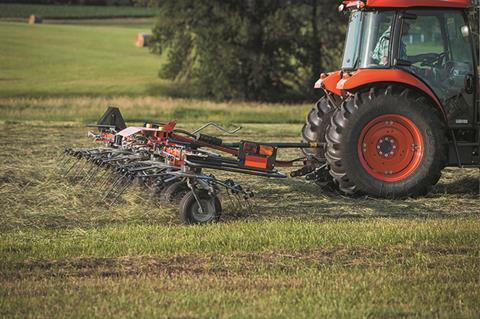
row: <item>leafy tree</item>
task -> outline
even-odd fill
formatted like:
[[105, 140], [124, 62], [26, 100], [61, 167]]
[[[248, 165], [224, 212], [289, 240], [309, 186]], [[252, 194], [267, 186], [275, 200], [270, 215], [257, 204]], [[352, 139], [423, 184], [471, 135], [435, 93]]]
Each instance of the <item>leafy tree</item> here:
[[334, 66], [338, 61], [343, 33], [339, 26], [343, 23], [335, 10], [337, 1], [308, 0], [304, 1], [258, 0], [196, 0], [163, 0], [155, 3], [160, 7], [160, 14], [153, 31], [152, 51], [161, 55], [165, 50], [169, 60], [160, 70], [161, 77], [188, 82], [196, 94], [221, 99], [282, 100], [311, 93], [312, 82], [322, 71]]

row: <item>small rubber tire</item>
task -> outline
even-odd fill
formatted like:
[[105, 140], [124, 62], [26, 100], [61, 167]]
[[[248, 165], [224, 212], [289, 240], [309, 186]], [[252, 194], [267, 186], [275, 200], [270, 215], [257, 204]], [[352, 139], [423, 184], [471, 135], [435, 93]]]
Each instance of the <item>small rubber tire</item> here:
[[210, 196], [207, 191], [203, 190], [197, 190], [196, 194], [199, 199], [201, 203], [202, 207], [208, 209], [208, 214], [203, 214], [199, 213], [198, 208], [198, 204], [196, 199], [192, 191], [188, 192], [182, 199], [179, 206], [179, 217], [181, 222], [185, 224], [203, 224], [215, 222], [219, 219], [222, 209], [220, 201], [217, 196]]
[[190, 189], [185, 181], [178, 181], [168, 185], [160, 191], [160, 199], [165, 202], [170, 203], [179, 202], [185, 195]]
[[[345, 99], [340, 109], [336, 110], [331, 119], [331, 125], [326, 135], [327, 143], [326, 158], [330, 169], [330, 173], [338, 185], [340, 190], [347, 194], [361, 193], [378, 197], [389, 198], [400, 198], [425, 194], [441, 178], [441, 171], [446, 165], [448, 146], [447, 142], [445, 125], [438, 112], [423, 95], [409, 88], [399, 86], [390, 85], [373, 87]], [[365, 131], [373, 121], [384, 116], [390, 116], [407, 119], [422, 143], [422, 154], [416, 165], [410, 167], [411, 161], [407, 163], [405, 171], [399, 170], [397, 177], [389, 179], [388, 174], [392, 174], [392, 170], [374, 174], [362, 158], [365, 152], [362, 148], [367, 144], [360, 142]], [[399, 145], [397, 151], [407, 146]], [[379, 174], [385, 174], [384, 178], [380, 178]], [[381, 166], [387, 164], [379, 162]]]
[[[326, 143], [325, 135], [330, 124], [330, 120], [335, 108], [330, 104], [325, 96], [320, 98], [312, 109], [308, 114], [304, 125], [301, 132], [302, 142], [317, 143]], [[325, 162], [324, 147], [318, 148], [303, 148], [302, 151], [307, 156], [311, 156], [322, 162]]]

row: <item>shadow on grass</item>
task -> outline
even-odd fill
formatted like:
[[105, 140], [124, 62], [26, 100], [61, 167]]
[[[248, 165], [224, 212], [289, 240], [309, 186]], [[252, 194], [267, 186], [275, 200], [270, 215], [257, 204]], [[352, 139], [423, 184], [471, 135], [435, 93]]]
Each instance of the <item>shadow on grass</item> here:
[[480, 178], [470, 177], [465, 177], [450, 183], [440, 183], [435, 186], [432, 192], [434, 194], [452, 194], [467, 195], [471, 195], [480, 196]]
[[[127, 89], [123, 90], [120, 88], [106, 92], [99, 92], [99, 90], [93, 90], [89, 89], [83, 90], [75, 90], [77, 89], [56, 91], [50, 89], [46, 90], [36, 90], [32, 91], [18, 90], [20, 91], [12, 90], [5, 92], [0, 92], [0, 98], [27, 98], [31, 99], [36, 98], [72, 98], [79, 97], [102, 98], [112, 98], [120, 96], [131, 97], [141, 97], [146, 96], [172, 98], [202, 98], [202, 97], [194, 94], [188, 85], [181, 83], [166, 81], [164, 83], [150, 84], [143, 90], [137, 92], [133, 92]], [[0, 81], [14, 81], [19, 80], [16, 78], [0, 78]]]
[[155, 96], [161, 96], [173, 98], [206, 98], [203, 96], [201, 96], [195, 93], [190, 84], [182, 82], [164, 82], [166, 83], [155, 84], [151, 84], [147, 87], [145, 91], [146, 95]]
[[[479, 187], [479, 178], [469, 176], [460, 178], [448, 183], [442, 182], [435, 186], [431, 193], [421, 196], [397, 200], [374, 198], [366, 196], [345, 196], [337, 191], [326, 190], [313, 183], [308, 183], [303, 180], [296, 179], [278, 180], [268, 180], [272, 187], [264, 187], [260, 194], [263, 200], [257, 202], [256, 212], [249, 216], [250, 219], [272, 217], [276, 218], [291, 217], [313, 220], [322, 219], [409, 218], [455, 218], [461, 216], [467, 216], [478, 213]], [[460, 169], [455, 174], [461, 173]]]

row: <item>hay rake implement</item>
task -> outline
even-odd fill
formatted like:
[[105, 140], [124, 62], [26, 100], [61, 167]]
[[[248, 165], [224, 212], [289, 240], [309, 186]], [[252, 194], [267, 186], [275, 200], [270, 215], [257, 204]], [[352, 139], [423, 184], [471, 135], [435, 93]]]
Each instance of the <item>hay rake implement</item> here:
[[111, 205], [117, 202], [125, 191], [134, 183], [143, 186], [148, 193], [167, 202], [179, 202], [179, 217], [182, 222], [188, 224], [213, 222], [219, 219], [222, 208], [219, 195], [221, 191], [234, 203], [247, 210], [251, 208], [249, 200], [254, 193], [231, 179], [221, 180], [210, 174], [205, 173], [204, 168], [213, 171], [218, 170], [274, 178], [285, 178], [286, 175], [278, 171], [276, 167], [290, 167], [297, 163], [303, 163], [303, 167], [293, 172], [290, 176], [313, 175], [318, 174], [318, 165], [309, 165], [310, 158], [299, 158], [289, 161], [280, 161], [276, 159], [278, 148], [312, 148], [321, 146], [314, 143], [262, 143], [247, 141], [228, 143], [217, 137], [201, 133], [206, 127], [213, 126], [225, 133], [232, 134], [237, 132], [240, 128], [229, 131], [214, 123], [209, 123], [192, 132], [176, 128], [176, 122], [160, 123], [146, 123], [142, 126], [127, 127], [118, 108], [109, 107], [97, 124], [88, 126], [96, 128], [98, 132], [89, 132], [89, 136], [104, 145], [93, 148], [65, 148], [64, 155], [70, 159], [64, 160], [64, 176], [88, 187], [99, 187], [103, 192], [102, 200]]

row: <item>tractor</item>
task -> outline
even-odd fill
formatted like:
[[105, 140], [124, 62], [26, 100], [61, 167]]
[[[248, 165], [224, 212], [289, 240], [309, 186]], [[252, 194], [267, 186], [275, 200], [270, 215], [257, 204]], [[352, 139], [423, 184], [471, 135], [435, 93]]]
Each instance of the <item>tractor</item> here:
[[342, 63], [340, 70], [321, 74], [314, 88], [322, 89], [324, 94], [309, 113], [302, 131], [302, 138], [304, 142], [321, 144], [325, 147], [304, 149], [305, 154], [317, 168], [326, 167], [323, 173], [317, 171], [316, 180], [320, 183], [330, 182], [345, 194], [363, 194], [376, 197], [401, 198], [426, 194], [440, 179], [442, 169], [448, 166], [480, 168], [480, 119], [478, 73], [478, 4], [467, 0], [366, 0], [362, 1], [343, 1], [338, 9], [350, 16]]

